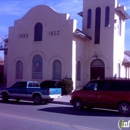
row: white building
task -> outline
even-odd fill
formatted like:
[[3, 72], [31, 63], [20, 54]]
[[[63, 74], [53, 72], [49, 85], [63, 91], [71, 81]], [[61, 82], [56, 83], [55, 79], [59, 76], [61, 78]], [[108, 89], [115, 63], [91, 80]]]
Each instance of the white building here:
[[78, 87], [82, 86], [90, 80], [90, 79], [110, 77], [121, 77], [130, 78], [128, 72], [130, 60], [129, 55], [124, 54], [124, 50], [125, 24], [125, 20], [130, 18], [126, 11], [124, 6], [120, 6], [117, 2], [117, 0], [100, 0], [92, 2], [92, 0], [83, 0], [83, 11], [78, 14], [82, 17], [83, 21], [82, 26], [82, 31], [77, 28], [77, 21], [70, 18], [69, 14], [64, 14], [58, 13], [51, 8], [45, 5], [40, 5], [35, 7], [28, 11], [24, 17], [14, 22], [14, 26], [9, 28], [9, 36], [8, 40], [6, 40], [4, 48], [0, 48], [5, 50], [5, 77], [7, 77], [7, 86], [9, 86], [15, 82], [19, 80], [36, 80], [40, 82], [44, 80], [59, 80], [63, 78], [67, 77], [72, 79], [74, 83], [74, 87]]

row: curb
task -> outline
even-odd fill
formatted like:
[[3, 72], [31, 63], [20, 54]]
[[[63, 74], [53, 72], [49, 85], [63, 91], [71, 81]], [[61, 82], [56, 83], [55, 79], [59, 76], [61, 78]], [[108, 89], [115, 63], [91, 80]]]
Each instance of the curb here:
[[67, 105], [72, 105], [68, 102], [58, 101], [54, 101], [50, 103], [54, 104], [58, 104]]

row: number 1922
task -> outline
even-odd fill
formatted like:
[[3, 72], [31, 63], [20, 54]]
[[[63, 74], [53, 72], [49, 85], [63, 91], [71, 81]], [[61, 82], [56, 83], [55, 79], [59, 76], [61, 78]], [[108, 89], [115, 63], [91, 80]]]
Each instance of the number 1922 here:
[[49, 35], [53, 36], [54, 35], [59, 35], [59, 32], [61, 31], [51, 31], [50, 30]]

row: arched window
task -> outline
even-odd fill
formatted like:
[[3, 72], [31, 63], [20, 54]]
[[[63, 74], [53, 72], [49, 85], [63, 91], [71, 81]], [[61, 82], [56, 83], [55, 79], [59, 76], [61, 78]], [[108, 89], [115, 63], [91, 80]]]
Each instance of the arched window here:
[[19, 60], [19, 61], [16, 62], [16, 79], [23, 79], [23, 62]]
[[34, 41], [42, 41], [42, 35], [43, 27], [41, 23], [37, 23], [35, 26], [34, 31]]
[[100, 59], [96, 59], [92, 61], [91, 66], [92, 67], [104, 67], [105, 66], [104, 62]]
[[53, 79], [56, 80], [60, 80], [61, 78], [61, 72], [62, 66], [60, 61], [59, 60], [55, 60], [53, 63]]
[[102, 8], [98, 7], [96, 9], [95, 15], [96, 13], [95, 20], [95, 42], [93, 43], [98, 44], [100, 43], [100, 32], [101, 18], [101, 9]]
[[121, 18], [119, 18], [119, 22], [118, 29], [118, 33], [121, 37], [121, 35], [122, 29], [121, 31], [122, 27], [122, 22]]
[[36, 55], [33, 57], [32, 64], [32, 78], [35, 79], [42, 79], [42, 71], [43, 61], [41, 56], [40, 55]]
[[81, 79], [81, 64], [79, 60], [77, 63], [76, 69], [77, 69], [76, 73], [76, 77], [77, 81], [80, 81]]
[[88, 9], [87, 20], [87, 28], [91, 28], [91, 22], [92, 10], [90, 9]]
[[109, 27], [110, 26], [110, 22], [109, 24], [110, 20], [109, 22], [110, 18], [110, 7], [108, 5], [105, 9], [105, 27]]

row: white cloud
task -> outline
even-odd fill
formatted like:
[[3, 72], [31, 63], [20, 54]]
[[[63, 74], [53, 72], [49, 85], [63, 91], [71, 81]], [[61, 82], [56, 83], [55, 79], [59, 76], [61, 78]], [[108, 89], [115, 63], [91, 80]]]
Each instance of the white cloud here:
[[25, 9], [21, 8], [19, 5], [19, 1], [11, 2], [11, 1], [7, 3], [2, 3], [4, 4], [0, 5], [0, 14], [9, 15], [20, 15], [24, 13], [25, 11]]
[[81, 17], [76, 14], [82, 11], [83, 11], [83, 0], [68, 0], [70, 1], [66, 0], [63, 0], [59, 3], [55, 3], [57, 4], [52, 3], [48, 5], [51, 6], [53, 8], [54, 8], [55, 11], [61, 13], [66, 13], [70, 14], [71, 19], [75, 19], [79, 22], [78, 23], [79, 28], [81, 28], [80, 22], [81, 23], [83, 22], [80, 20], [83, 20], [79, 18]]
[[25, 1], [15, 0], [11, 0], [7, 1], [4, 1], [0, 2], [0, 14], [9, 15], [15, 15], [19, 16], [26, 13], [28, 10], [34, 6], [41, 4], [48, 4], [57, 11], [61, 13], [76, 13], [76, 11], [78, 11], [82, 10], [82, 0], [73, 0], [67, 1], [69, 0], [63, 0], [59, 3], [55, 1], [51, 2], [53, 1], [37, 0], [38, 1], [29, 0]]
[[69, 13], [76, 13], [76, 11], [82, 11], [82, 0], [74, 0], [68, 1], [69, 0], [65, 1], [62, 3], [55, 5], [54, 7], [60, 11], [66, 13], [66, 12]]
[[[33, 7], [40, 4], [45, 4], [52, 7], [56, 12], [63, 13], [69, 13], [70, 15], [73, 19], [77, 19], [77, 21], [79, 16], [76, 14], [81, 11], [82, 11], [83, 0], [61, 0], [57, 1], [49, 0], [51, 1], [45, 0], [21, 0], [23, 1], [19, 0], [7, 0], [9, 1], [5, 0], [6, 1], [2, 0], [2, 1], [0, 0], [0, 15], [15, 15], [17, 17], [18, 15], [18, 18], [23, 16], [23, 15], [27, 13], [27, 11], [31, 9]], [[5, 33], [3, 34], [7, 34], [8, 32], [8, 28], [5, 26], [0, 26], [0, 34]]]

